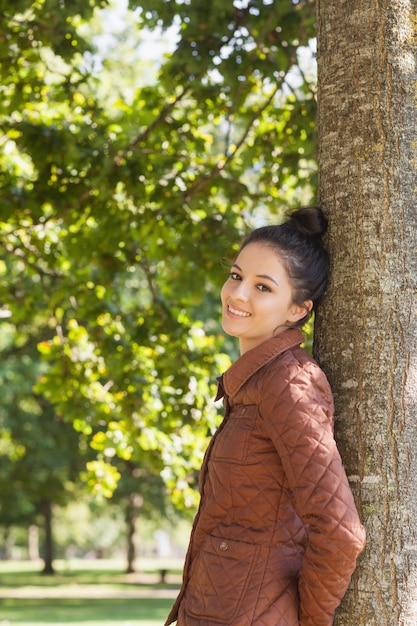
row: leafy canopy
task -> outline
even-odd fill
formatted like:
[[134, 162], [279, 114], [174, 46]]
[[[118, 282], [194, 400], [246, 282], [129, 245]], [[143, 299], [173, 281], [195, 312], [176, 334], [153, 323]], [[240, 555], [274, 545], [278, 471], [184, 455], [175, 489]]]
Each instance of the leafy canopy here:
[[[111, 14], [108, 1], [62, 0], [0, 0], [1, 133], [0, 182], [2, 249], [0, 264], [0, 312], [21, 351], [36, 345], [33, 385], [21, 387], [22, 398], [39, 398], [58, 419], [69, 422], [97, 454], [88, 464], [90, 488], [110, 497], [120, 474], [116, 458], [163, 476], [178, 504], [192, 504], [195, 469], [200, 464], [207, 437], [219, 421], [212, 403], [215, 378], [229, 363], [218, 322], [218, 291], [226, 273], [225, 263], [244, 232], [262, 219], [278, 219], [283, 209], [310, 201], [315, 185], [314, 82], [303, 59], [311, 57], [309, 44], [314, 35], [314, 2], [289, 0], [213, 1], [132, 0]], [[170, 51], [151, 69], [145, 36], [157, 32]], [[0, 400], [3, 416], [12, 410], [8, 393]], [[104, 30], [119, 16], [113, 39], [104, 37]], [[12, 380], [19, 366], [13, 359], [7, 367]], [[3, 439], [8, 441], [4, 418]], [[28, 411], [28, 424], [36, 414]]]

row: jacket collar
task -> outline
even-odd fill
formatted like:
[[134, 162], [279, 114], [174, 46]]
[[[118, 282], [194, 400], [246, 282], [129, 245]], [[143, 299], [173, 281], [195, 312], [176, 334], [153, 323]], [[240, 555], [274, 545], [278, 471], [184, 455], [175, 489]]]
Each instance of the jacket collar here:
[[299, 345], [304, 341], [304, 337], [302, 333], [299, 329], [289, 329], [270, 339], [262, 343], [240, 356], [222, 376], [218, 378], [219, 385], [215, 401], [219, 400], [226, 394], [229, 396], [234, 396], [252, 375], [273, 359], [288, 349]]

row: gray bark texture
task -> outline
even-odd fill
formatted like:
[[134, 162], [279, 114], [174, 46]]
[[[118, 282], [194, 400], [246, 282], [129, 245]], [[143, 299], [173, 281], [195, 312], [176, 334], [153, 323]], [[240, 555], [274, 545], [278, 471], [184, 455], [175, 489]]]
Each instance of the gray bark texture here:
[[319, 189], [320, 203], [329, 216], [328, 245], [332, 261], [331, 285], [316, 317], [315, 355], [328, 376], [334, 393], [336, 409], [335, 435], [367, 534], [367, 546], [335, 621], [336, 626], [417, 626], [417, 0], [317, 0], [318, 75]]

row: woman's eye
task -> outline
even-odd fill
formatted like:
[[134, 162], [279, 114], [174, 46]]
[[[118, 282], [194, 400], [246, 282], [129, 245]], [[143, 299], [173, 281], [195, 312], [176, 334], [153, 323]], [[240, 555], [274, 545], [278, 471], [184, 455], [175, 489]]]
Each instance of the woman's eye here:
[[229, 277], [233, 280], [240, 280], [240, 276], [239, 274], [235, 272], [231, 272], [229, 275]]
[[267, 285], [263, 284], [260, 284], [257, 286], [260, 291], [265, 292], [271, 292], [271, 290]]

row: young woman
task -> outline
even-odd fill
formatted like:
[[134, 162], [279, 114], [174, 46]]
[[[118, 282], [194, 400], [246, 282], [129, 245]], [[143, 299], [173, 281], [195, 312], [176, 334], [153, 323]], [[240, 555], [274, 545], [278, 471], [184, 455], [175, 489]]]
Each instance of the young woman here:
[[320, 241], [328, 223], [319, 208], [307, 207], [296, 210], [284, 224], [256, 229], [244, 242], [221, 291], [223, 328], [225, 332], [239, 339], [240, 356], [219, 380], [218, 399], [223, 398], [226, 416], [207, 449], [200, 476], [201, 503], [195, 519], [185, 563], [182, 589], [165, 625], [177, 621], [177, 626], [331, 626], [335, 611], [346, 591], [359, 554], [364, 547], [365, 536], [333, 436], [333, 401], [327, 379], [317, 364], [300, 346], [304, 337], [299, 329], [309, 318], [314, 307], [326, 288], [329, 270], [328, 256]]

